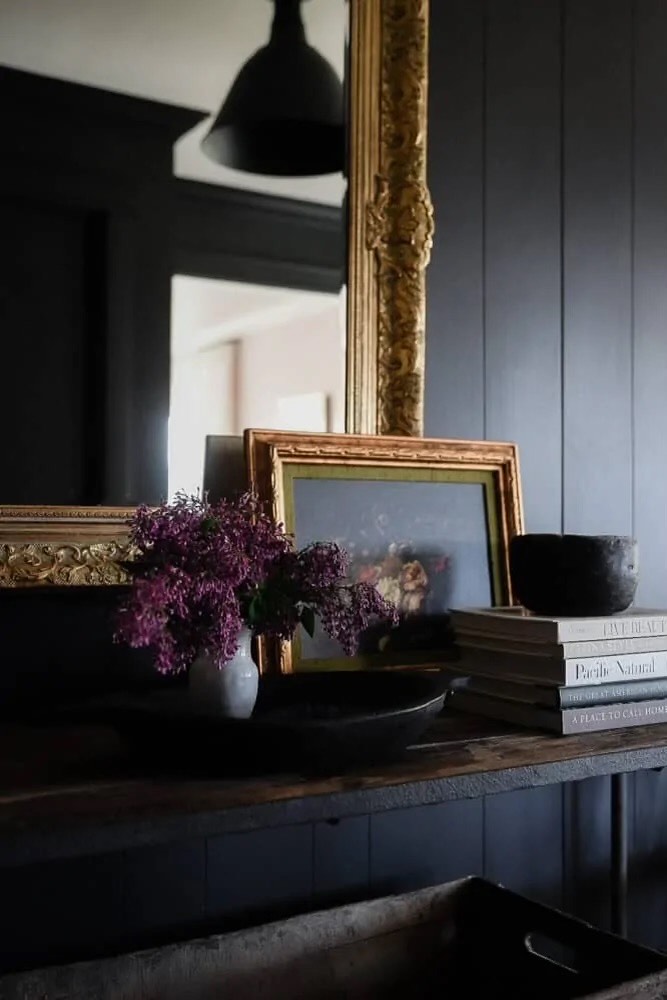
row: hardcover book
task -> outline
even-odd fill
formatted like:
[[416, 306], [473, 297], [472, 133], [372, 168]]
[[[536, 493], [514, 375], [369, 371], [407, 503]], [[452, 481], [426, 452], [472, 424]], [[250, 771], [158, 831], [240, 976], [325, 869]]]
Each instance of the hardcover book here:
[[461, 651], [461, 667], [465, 672], [484, 675], [499, 679], [528, 681], [536, 684], [563, 686], [584, 686], [663, 678], [667, 677], [667, 649], [641, 655], [627, 654], [616, 656], [576, 658], [561, 660], [503, 653], [464, 647]]
[[465, 690], [456, 690], [451, 700], [451, 706], [456, 709], [532, 728], [544, 729], [560, 734], [567, 735], [633, 727], [667, 722], [667, 698], [629, 703], [615, 703], [607, 705], [567, 709], [559, 711], [469, 692]]
[[463, 690], [476, 694], [557, 710], [595, 705], [606, 705], [616, 703], [638, 702], [652, 699], [667, 698], [667, 678], [644, 681], [631, 681], [619, 684], [605, 684], [576, 687], [552, 686], [503, 680], [482, 676], [463, 677], [457, 676], [452, 683], [454, 690]]
[[549, 643], [563, 643], [573, 641], [591, 641], [667, 635], [667, 610], [632, 608], [625, 612], [612, 616], [579, 618], [563, 617], [546, 617], [535, 615], [520, 607], [495, 607], [491, 608], [477, 608], [451, 609], [451, 621], [454, 629], [473, 630], [502, 637]]
[[459, 647], [466, 647], [516, 655], [563, 660], [568, 659], [611, 656], [626, 654], [641, 654], [661, 651], [667, 648], [667, 636], [653, 635], [644, 637], [598, 640], [588, 640], [557, 643], [545, 643], [495, 636], [487, 633], [457, 630], [456, 641]]

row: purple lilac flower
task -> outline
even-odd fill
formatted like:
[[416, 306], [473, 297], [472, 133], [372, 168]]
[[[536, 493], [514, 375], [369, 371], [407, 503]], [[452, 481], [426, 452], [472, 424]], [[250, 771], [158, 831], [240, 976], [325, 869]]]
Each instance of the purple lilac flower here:
[[184, 671], [204, 651], [221, 667], [236, 653], [239, 634], [245, 624], [256, 633], [289, 639], [300, 622], [310, 630], [317, 614], [325, 630], [350, 654], [356, 651], [361, 633], [377, 617], [397, 622], [397, 610], [369, 583], [347, 584], [348, 556], [335, 542], [317, 542], [297, 551], [282, 525], [275, 524], [252, 493], [246, 493], [237, 500], [224, 500], [211, 504], [204, 498], [179, 494], [173, 502], [154, 509], [140, 507], [131, 522], [131, 540], [139, 555], [131, 567], [134, 580], [129, 598], [120, 611], [116, 637], [135, 647], [151, 647], [155, 652], [156, 669], [166, 674]]

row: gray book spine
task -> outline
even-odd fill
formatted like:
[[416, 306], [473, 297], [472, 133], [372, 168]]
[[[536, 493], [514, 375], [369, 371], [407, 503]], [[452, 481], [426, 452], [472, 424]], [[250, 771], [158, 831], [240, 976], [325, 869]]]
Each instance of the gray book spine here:
[[582, 687], [557, 687], [477, 676], [463, 678], [459, 675], [452, 682], [453, 689], [489, 697], [493, 697], [554, 710], [583, 708], [587, 706], [620, 703], [638, 702], [650, 699], [667, 698], [667, 678], [643, 682], [643, 681], [614, 684], [593, 685]]
[[628, 703], [615, 703], [608, 705], [562, 710], [555, 710], [495, 697], [464, 691], [455, 691], [451, 704], [453, 709], [488, 717], [535, 729], [543, 729], [563, 734], [572, 735], [655, 724], [667, 722], [667, 698]]
[[571, 709], [588, 705], [603, 705], [617, 703], [639, 702], [650, 699], [667, 698], [667, 678], [660, 678], [654, 681], [640, 682], [630, 682], [619, 684], [607, 684], [579, 687], [560, 688], [558, 692], [561, 709]]
[[580, 709], [570, 709], [562, 712], [562, 733], [572, 734], [615, 729], [621, 729], [650, 724], [663, 723], [667, 721], [667, 698], [641, 702], [618, 704]]

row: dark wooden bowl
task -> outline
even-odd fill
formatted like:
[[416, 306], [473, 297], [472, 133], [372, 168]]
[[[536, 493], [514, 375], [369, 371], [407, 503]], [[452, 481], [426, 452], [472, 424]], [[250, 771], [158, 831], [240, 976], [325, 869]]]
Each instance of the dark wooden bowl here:
[[140, 752], [166, 764], [228, 775], [246, 773], [258, 774], [283, 770], [311, 773], [329, 773], [364, 764], [385, 762], [396, 757], [418, 739], [443, 706], [448, 684], [438, 672], [394, 671], [373, 672], [343, 671], [262, 677], [257, 705], [251, 719], [239, 720], [193, 713], [185, 691], [174, 691], [123, 700], [103, 710], [104, 720], [114, 726]]
[[564, 534], [526, 534], [513, 537], [509, 549], [511, 581], [515, 597], [525, 608], [537, 614], [547, 616], [573, 616], [578, 617], [611, 615], [626, 610], [633, 602], [638, 580], [638, 546], [634, 539], [626, 536], [604, 535], [597, 536]]

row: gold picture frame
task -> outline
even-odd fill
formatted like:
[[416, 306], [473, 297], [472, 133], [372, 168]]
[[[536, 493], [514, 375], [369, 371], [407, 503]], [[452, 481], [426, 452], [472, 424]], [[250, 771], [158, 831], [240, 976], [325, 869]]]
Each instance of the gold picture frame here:
[[0, 506], [0, 588], [59, 586], [118, 586], [130, 582], [123, 563], [131, 557], [127, 523], [136, 508]]
[[[356, 658], [318, 651], [329, 644], [325, 636], [319, 645], [306, 638], [278, 644], [263, 643], [260, 668], [288, 673], [301, 669], [350, 669], [376, 667], [430, 666], [441, 661], [446, 649], [443, 620], [450, 605], [513, 604], [509, 565], [509, 539], [524, 530], [517, 445], [501, 442], [427, 439], [249, 430], [244, 439], [251, 487], [269, 504], [275, 519], [285, 525], [299, 547], [317, 540], [336, 540], [353, 553], [353, 579], [371, 579], [406, 612], [396, 641], [390, 638], [384, 649], [370, 647]], [[386, 629], [380, 640], [387, 643]]]
[[353, 433], [416, 436], [423, 434], [425, 321], [425, 271], [430, 259], [434, 229], [433, 210], [426, 180], [426, 163], [429, 0], [350, 0], [350, 151], [347, 340], [347, 431]]
[[[350, 0], [349, 55], [350, 73], [347, 316], [346, 429], [352, 433], [418, 436], [423, 432], [425, 274], [432, 244], [433, 214], [426, 182], [426, 157], [429, 1], [425, 0]], [[126, 581], [122, 566], [127, 542], [123, 524], [133, 511], [126, 508], [0, 507], [0, 587], [114, 585]]]

